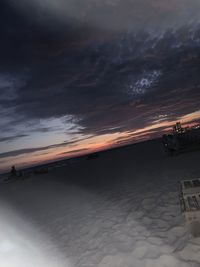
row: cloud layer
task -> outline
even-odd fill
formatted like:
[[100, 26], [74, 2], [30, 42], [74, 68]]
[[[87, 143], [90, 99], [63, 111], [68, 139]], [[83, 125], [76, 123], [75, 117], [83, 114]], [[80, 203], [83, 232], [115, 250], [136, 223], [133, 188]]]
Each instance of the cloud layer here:
[[[105, 1], [100, 4], [96, 1], [76, 2], [76, 9], [72, 1], [42, 1], [39, 9], [37, 1], [18, 1], [18, 6], [10, 0], [9, 4], [1, 4], [0, 31], [2, 38], [0, 45], [0, 88], [1, 92], [0, 101], [0, 126], [2, 130], [0, 134], [1, 151], [1, 158], [33, 152], [51, 149], [56, 144], [65, 145], [67, 138], [69, 143], [85, 138], [109, 134], [126, 133], [135, 135], [134, 131], [164, 122], [174, 121], [199, 110], [200, 94], [199, 88], [200, 82], [199, 68], [200, 58], [200, 26], [197, 20], [198, 1], [167, 1], [138, 1]], [[57, 13], [66, 12], [67, 6], [74, 17], [69, 19], [66, 23], [57, 19]], [[39, 146], [40, 135], [49, 137], [49, 142]], [[15, 142], [13, 149], [5, 150], [7, 142]], [[157, 132], [153, 130], [145, 132], [147, 136], [156, 136]], [[29, 12], [38, 12], [37, 20], [30, 16]], [[21, 142], [26, 138], [34, 145], [26, 145]], [[55, 4], [57, 5], [56, 14], [51, 13]], [[109, 31], [105, 30], [104, 23], [111, 26]], [[119, 17], [124, 23], [119, 28]], [[79, 16], [82, 23], [78, 22], [75, 14]], [[28, 9], [29, 4], [34, 5], [33, 9]], [[44, 21], [44, 12], [48, 13]], [[191, 23], [185, 22], [193, 18]], [[193, 120], [192, 115], [188, 120]]]
[[13, 0], [9, 0], [9, 3], [16, 7], [19, 11], [38, 23], [40, 23], [46, 27], [52, 27], [53, 23], [71, 25], [72, 25], [76, 28], [82, 27], [81, 24], [90, 28], [95, 27], [99, 29], [117, 31], [130, 29], [139, 30], [146, 28], [147, 29], [157, 29], [170, 26], [179, 25], [198, 18], [200, 9], [200, 4], [198, 0], [171, 0], [167, 1], [153, 0], [104, 0], [100, 1], [96, 0], [35, 0], [18, 0], [17, 2]]

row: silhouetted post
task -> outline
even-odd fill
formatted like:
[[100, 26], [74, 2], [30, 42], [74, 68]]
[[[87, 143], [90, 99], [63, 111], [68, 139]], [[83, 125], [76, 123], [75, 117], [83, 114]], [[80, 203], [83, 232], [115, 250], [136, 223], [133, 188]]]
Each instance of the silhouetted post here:
[[17, 176], [17, 172], [15, 166], [12, 166], [11, 171], [11, 176], [12, 176], [16, 177]]

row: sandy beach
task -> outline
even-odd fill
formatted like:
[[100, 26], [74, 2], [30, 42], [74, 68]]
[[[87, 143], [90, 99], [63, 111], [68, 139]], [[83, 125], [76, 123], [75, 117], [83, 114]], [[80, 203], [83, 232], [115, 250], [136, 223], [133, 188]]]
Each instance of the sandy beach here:
[[200, 151], [179, 154], [171, 157], [164, 153], [160, 140], [154, 140], [101, 153], [99, 158], [92, 160], [81, 160], [75, 163], [51, 170], [48, 174], [34, 176], [25, 180], [0, 184], [0, 207], [1, 211], [0, 220], [1, 229], [0, 240], [0, 267], [30, 267], [34, 266], [43, 267], [137, 267], [200, 267], [200, 238], [192, 238], [185, 224], [185, 220], [180, 210], [179, 195], [179, 181], [183, 179], [192, 179], [200, 177]]

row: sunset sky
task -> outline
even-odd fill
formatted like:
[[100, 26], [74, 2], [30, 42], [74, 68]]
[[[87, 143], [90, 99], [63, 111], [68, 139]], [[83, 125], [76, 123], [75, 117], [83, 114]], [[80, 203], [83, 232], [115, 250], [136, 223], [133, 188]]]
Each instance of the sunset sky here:
[[160, 136], [177, 121], [181, 121], [185, 126], [200, 122], [200, 4], [199, 0], [72, 0], [7, 0], [0, 3], [0, 33], [1, 37], [0, 48], [0, 171], [4, 171], [14, 164], [19, 167], [80, 155], [117, 146], [149, 139]]

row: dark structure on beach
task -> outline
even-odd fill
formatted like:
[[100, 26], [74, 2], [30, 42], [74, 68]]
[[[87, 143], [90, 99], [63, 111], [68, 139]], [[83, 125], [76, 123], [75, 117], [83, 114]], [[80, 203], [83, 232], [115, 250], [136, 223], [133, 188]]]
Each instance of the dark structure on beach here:
[[175, 152], [185, 151], [193, 149], [199, 149], [200, 147], [200, 126], [198, 126], [191, 128], [182, 128], [181, 124], [179, 121], [173, 128], [173, 130], [171, 134], [167, 134], [163, 135], [162, 140], [165, 149], [169, 154], [173, 154]]

